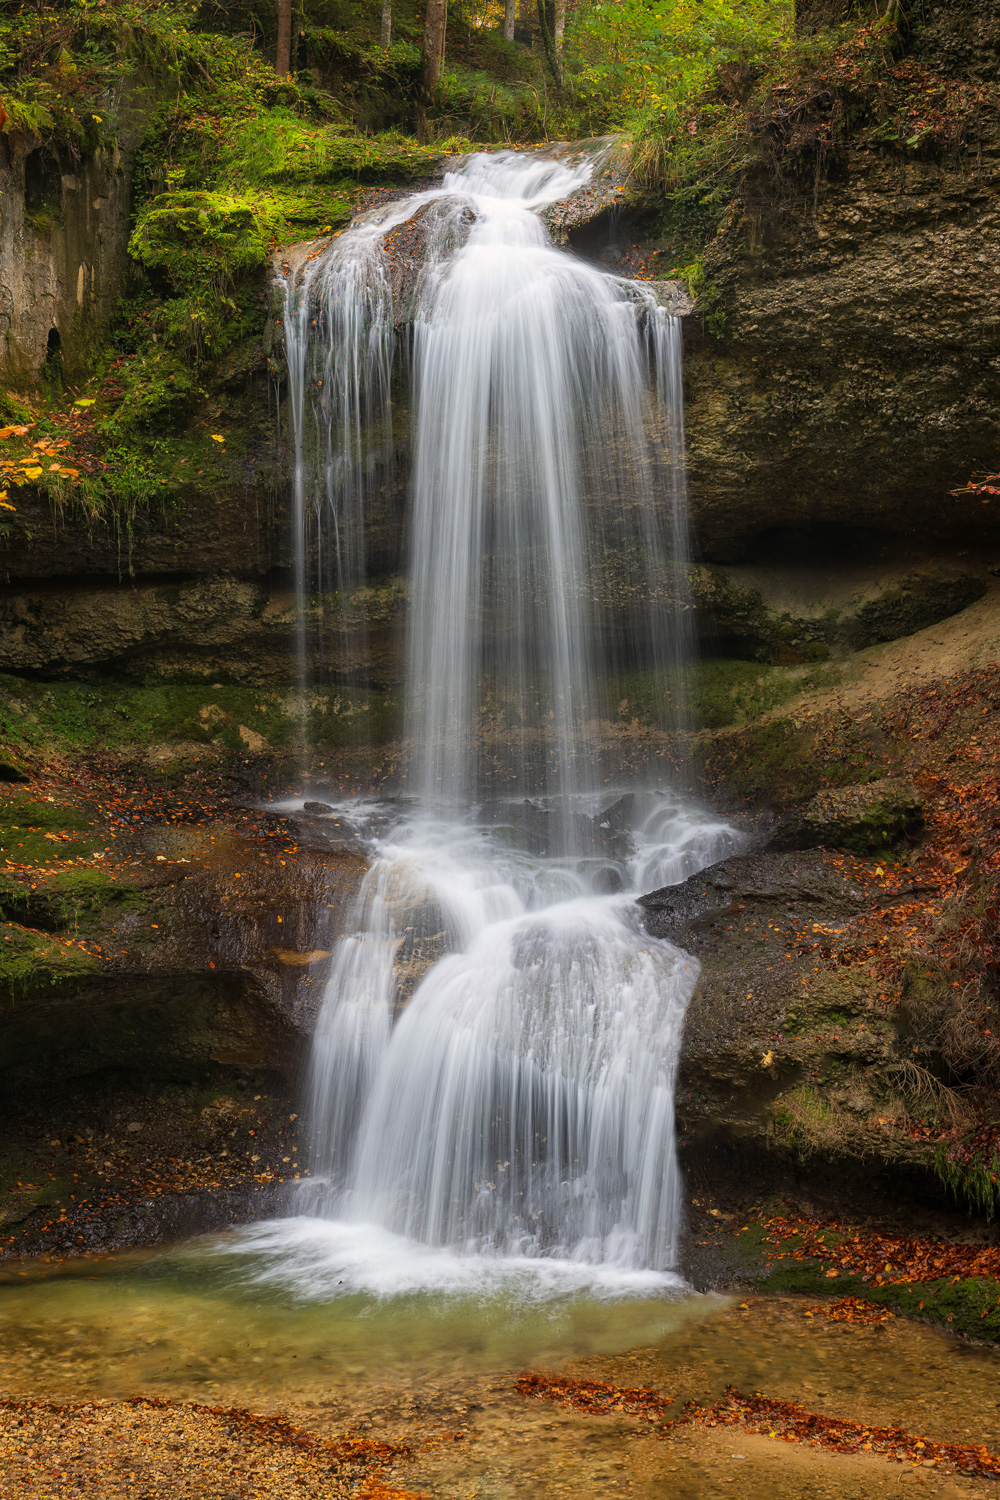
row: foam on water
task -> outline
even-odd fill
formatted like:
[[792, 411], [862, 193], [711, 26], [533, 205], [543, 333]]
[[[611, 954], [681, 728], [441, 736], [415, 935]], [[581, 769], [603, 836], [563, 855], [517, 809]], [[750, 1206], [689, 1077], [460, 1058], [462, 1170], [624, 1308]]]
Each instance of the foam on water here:
[[587, 1294], [599, 1300], [672, 1295], [684, 1290], [684, 1283], [675, 1275], [644, 1270], [633, 1271], [554, 1258], [463, 1254], [398, 1235], [378, 1225], [300, 1216], [241, 1229], [217, 1247], [244, 1259], [254, 1281], [317, 1302], [360, 1295], [386, 1299], [418, 1295], [490, 1299], [500, 1297], [521, 1303], [542, 1302]]

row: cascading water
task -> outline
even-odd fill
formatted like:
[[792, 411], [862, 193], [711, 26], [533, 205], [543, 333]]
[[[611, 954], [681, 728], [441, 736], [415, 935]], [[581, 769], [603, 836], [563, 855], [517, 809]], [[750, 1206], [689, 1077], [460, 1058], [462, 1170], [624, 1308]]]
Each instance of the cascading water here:
[[289, 287], [286, 326], [293, 393], [297, 505], [304, 519], [310, 493], [338, 536], [341, 510], [360, 537], [364, 425], [386, 420], [395, 316], [383, 236], [419, 214], [427, 257], [416, 293], [412, 378], [415, 403], [407, 724], [410, 803], [378, 837], [349, 931], [335, 954], [313, 1052], [310, 1109], [319, 1213], [334, 1221], [375, 1225], [426, 1245], [512, 1257], [547, 1257], [624, 1270], [674, 1266], [679, 1219], [672, 1090], [684, 1010], [698, 972], [693, 958], [644, 934], [629, 892], [680, 879], [733, 847], [734, 831], [693, 814], [667, 793], [609, 793], [600, 766], [601, 717], [621, 671], [638, 667], [679, 696], [677, 665], [687, 651], [684, 582], [686, 555], [678, 327], [647, 288], [611, 275], [552, 245], [539, 212], [587, 181], [593, 165], [506, 154], [470, 157], [435, 188], [354, 226]]

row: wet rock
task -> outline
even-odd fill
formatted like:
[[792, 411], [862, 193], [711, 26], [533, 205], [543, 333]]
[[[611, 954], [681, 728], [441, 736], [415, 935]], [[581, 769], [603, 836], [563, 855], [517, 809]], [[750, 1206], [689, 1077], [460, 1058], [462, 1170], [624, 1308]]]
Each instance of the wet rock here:
[[782, 826], [774, 841], [778, 848], [801, 849], [820, 846], [843, 849], [856, 853], [877, 852], [917, 833], [923, 825], [923, 801], [909, 783], [893, 778], [883, 778], [869, 783], [822, 791]]
[[639, 898], [639, 904], [644, 910], [646, 930], [656, 937], [668, 938], [686, 947], [699, 942], [699, 935], [710, 931], [716, 923], [744, 910], [748, 904], [788, 909], [806, 904], [812, 914], [839, 910], [844, 905], [856, 906], [862, 900], [861, 893], [845, 876], [830, 867], [824, 855], [817, 850], [805, 853], [765, 852], [735, 856], [699, 873], [677, 886], [667, 887]]
[[682, 1159], [690, 1181], [741, 1202], [746, 1196], [795, 1191], [807, 1180], [813, 1199], [839, 1211], [876, 1182], [887, 1195], [941, 1197], [917, 1143], [882, 1129], [875, 1101], [890, 1092], [908, 1047], [899, 1018], [881, 1003], [879, 981], [868, 965], [853, 961], [856, 947], [869, 941], [878, 905], [917, 895], [915, 888], [884, 895], [856, 883], [849, 870], [820, 849], [801, 851], [766, 849], [727, 859], [678, 885], [654, 892], [640, 899], [646, 931], [675, 943], [698, 959], [701, 971], [686, 1017], [676, 1095]]
[[303, 803], [303, 811], [308, 814], [320, 816], [330, 814], [334, 812], [334, 808], [330, 805], [323, 802], [310, 800]]
[[602, 849], [610, 858], [621, 861], [627, 860], [633, 851], [633, 830], [636, 826], [636, 796], [627, 792], [609, 808], [599, 813], [595, 819], [597, 835]]

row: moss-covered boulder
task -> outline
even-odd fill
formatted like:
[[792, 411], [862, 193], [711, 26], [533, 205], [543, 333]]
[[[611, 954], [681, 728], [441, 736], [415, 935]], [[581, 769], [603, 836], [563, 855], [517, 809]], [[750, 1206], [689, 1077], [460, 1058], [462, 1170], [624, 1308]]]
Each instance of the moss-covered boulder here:
[[889, 902], [916, 891], [897, 885], [887, 894], [865, 881], [862, 860], [813, 850], [741, 854], [641, 899], [642, 923], [650, 935], [673, 941], [696, 959], [701, 970], [686, 1016], [676, 1096], [681, 1161], [695, 1190], [717, 1191], [740, 1207], [762, 1194], [791, 1192], [837, 1213], [861, 1211], [873, 1192], [896, 1204], [941, 1203], [945, 1197], [930, 1147], [892, 1122], [947, 1109], [947, 1093], [937, 1081], [938, 1054], [906, 1034], [906, 1019], [885, 1003], [863, 948]]
[[886, 777], [869, 783], [824, 790], [785, 822], [777, 837], [777, 846], [788, 849], [804, 849], [818, 847], [838, 848], [861, 854], [882, 850], [918, 833], [923, 823], [923, 802], [910, 783], [891, 777]]

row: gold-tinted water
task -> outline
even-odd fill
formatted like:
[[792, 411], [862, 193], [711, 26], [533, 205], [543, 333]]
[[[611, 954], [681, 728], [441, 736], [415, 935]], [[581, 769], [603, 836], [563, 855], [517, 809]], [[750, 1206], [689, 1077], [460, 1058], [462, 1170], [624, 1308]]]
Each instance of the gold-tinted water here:
[[600, 1302], [582, 1295], [535, 1303], [507, 1292], [487, 1298], [420, 1294], [382, 1299], [358, 1294], [321, 1301], [300, 1301], [254, 1285], [208, 1259], [134, 1256], [10, 1274], [0, 1280], [0, 1387], [9, 1392], [120, 1396], [139, 1391], [205, 1399], [207, 1393], [249, 1400], [322, 1388], [342, 1390], [385, 1379], [417, 1384], [424, 1379], [553, 1363], [589, 1353], [609, 1353], [671, 1332], [721, 1299], [695, 1297]]
[[142, 1393], [287, 1413], [313, 1432], [330, 1435], [348, 1430], [410, 1444], [416, 1451], [404, 1483], [429, 1496], [524, 1500], [529, 1496], [618, 1495], [702, 1500], [739, 1491], [749, 1500], [895, 1496], [904, 1490], [944, 1497], [994, 1492], [995, 1486], [869, 1455], [841, 1455], [724, 1428], [681, 1427], [667, 1440], [636, 1419], [598, 1418], [516, 1395], [512, 1377], [526, 1367], [560, 1369], [579, 1377], [654, 1388], [683, 1402], [715, 1400], [727, 1385], [801, 1403], [810, 1410], [904, 1429], [931, 1439], [1000, 1447], [1000, 1365], [992, 1349], [972, 1347], [922, 1325], [897, 1319], [882, 1327], [857, 1327], [805, 1315], [807, 1304], [798, 1299], [698, 1297], [603, 1302], [582, 1295], [537, 1305], [514, 1298], [350, 1297], [309, 1304], [248, 1287], [189, 1259], [139, 1258], [6, 1277], [0, 1285], [0, 1386], [5, 1394], [79, 1400]]

